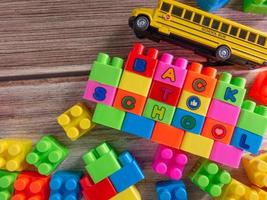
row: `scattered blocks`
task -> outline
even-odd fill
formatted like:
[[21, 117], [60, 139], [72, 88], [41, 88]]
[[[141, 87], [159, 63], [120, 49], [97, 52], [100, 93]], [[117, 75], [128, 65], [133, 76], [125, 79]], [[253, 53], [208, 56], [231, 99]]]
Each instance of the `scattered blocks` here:
[[39, 174], [35, 172], [24, 171], [20, 174], [19, 174], [15, 182], [14, 187], [14, 196], [13, 194], [12, 200], [25, 200], [23, 199], [32, 200], [30, 199], [39, 200], [47, 200], [49, 196], [50, 192], [49, 187], [50, 176], [44, 176]]
[[244, 12], [250, 12], [252, 13], [265, 14], [266, 16], [267, 12], [267, 4], [266, 6], [267, 1], [265, 0], [244, 0], [243, 7]]
[[180, 180], [182, 177], [184, 168], [188, 162], [188, 158], [186, 154], [176, 149], [171, 148], [161, 145], [160, 144], [156, 152], [152, 166], [153, 170], [157, 173], [168, 177], [175, 180]]
[[204, 10], [209, 12], [213, 12], [218, 10], [226, 5], [231, 1], [229, 0], [197, 0], [197, 3], [200, 8]]
[[130, 187], [131, 186], [139, 182], [144, 179], [144, 175], [140, 167], [135, 159], [130, 153], [126, 151], [119, 155], [119, 159], [120, 163], [122, 166], [122, 168], [115, 172], [110, 176], [110, 179], [115, 188], [118, 193], [123, 191]]
[[35, 146], [35, 148], [27, 155], [26, 160], [29, 164], [33, 165], [37, 168], [39, 173], [43, 175], [48, 175], [52, 173], [61, 163], [68, 156], [69, 152], [69, 150], [55, 139], [54, 137], [48, 135], [41, 138]]
[[[94, 182], [95, 183], [97, 183], [101, 181], [115, 172], [121, 168], [119, 161], [117, 160], [117, 156], [115, 152], [108, 143], [103, 143], [96, 147], [96, 148], [92, 149], [87, 153], [83, 155], [83, 159], [86, 165], [86, 169], [89, 174]], [[108, 164], [108, 167], [105, 166]]]
[[225, 170], [221, 169], [218, 165], [207, 160], [199, 160], [193, 168], [191, 172], [190, 173], [189, 177], [193, 183], [199, 187], [202, 190], [206, 192], [212, 197], [218, 197], [221, 195], [223, 186], [229, 184], [231, 181], [231, 175]]
[[58, 117], [57, 120], [59, 124], [64, 130], [65, 131], [67, 136], [73, 141], [77, 140], [80, 137], [91, 130], [94, 126], [92, 122], [92, 114], [88, 109], [85, 104], [81, 103], [79, 103], [73, 106]]
[[[250, 89], [249, 94], [249, 96], [255, 100], [256, 100], [266, 106], [267, 106], [267, 70], [264, 71], [259, 73]], [[266, 6], [266, 10], [267, 12], [267, 8]], [[267, 0], [262, 0], [265, 1]], [[250, 1], [252, 0], [248, 0]]]
[[13, 186], [18, 174], [13, 172], [9, 172], [0, 170], [0, 199], [3, 200], [7, 200], [11, 199], [11, 195], [12, 197], [14, 187]]
[[187, 200], [187, 192], [184, 184], [182, 181], [178, 181], [170, 180], [169, 181], [165, 181], [157, 182], [156, 187], [157, 192], [158, 200]]
[[6, 138], [8, 139], [0, 139], [0, 169], [3, 169], [9, 171], [20, 171], [24, 170], [28, 166], [26, 162], [25, 161], [26, 156], [28, 153], [32, 148], [32, 142], [31, 140], [23, 139], [10, 139]]
[[82, 174], [79, 172], [63, 171], [59, 171], [52, 175], [50, 182], [50, 195], [49, 200], [59, 200], [63, 199], [72, 200], [79, 200], [80, 198], [80, 184], [79, 182]]
[[110, 199], [111, 200], [140, 200], [142, 199], [140, 194], [136, 187], [134, 186], [132, 186], [128, 188], [122, 192], [119, 193], [115, 196]]

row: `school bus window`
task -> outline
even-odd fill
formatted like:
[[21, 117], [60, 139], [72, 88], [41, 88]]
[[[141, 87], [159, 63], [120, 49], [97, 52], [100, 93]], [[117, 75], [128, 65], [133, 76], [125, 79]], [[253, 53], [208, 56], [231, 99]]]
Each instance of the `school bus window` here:
[[202, 25], [207, 26], [211, 25], [210, 24], [211, 18], [207, 17], [204, 17], [204, 21], [203, 19]]
[[174, 15], [180, 17], [181, 17], [183, 13], [183, 9], [178, 7], [174, 6], [172, 10], [172, 15]]
[[241, 29], [240, 33], [239, 34], [239, 38], [244, 39], [246, 39], [248, 32], [248, 31]]
[[184, 17], [186, 19], [191, 20], [191, 19], [193, 12], [192, 11], [186, 10]]
[[250, 33], [248, 40], [251, 42], [255, 42], [256, 38], [256, 34], [252, 33]]
[[264, 46], [266, 42], [266, 38], [262, 36], [259, 36], [257, 43], [258, 44]]
[[220, 22], [216, 20], [213, 20], [212, 24], [211, 28], [212, 26], [212, 28], [217, 30], [219, 28]]
[[193, 20], [194, 22], [199, 23], [200, 23], [202, 16], [199, 14], [195, 13]]
[[164, 2], [163, 1], [161, 8], [161, 10], [165, 12], [169, 12], [171, 5]]
[[230, 25], [223, 23], [221, 27], [221, 31], [225, 33], [228, 33], [229, 27], [229, 26]]
[[233, 26], [230, 31], [230, 34], [234, 36], [236, 36], [238, 31], [238, 28]]

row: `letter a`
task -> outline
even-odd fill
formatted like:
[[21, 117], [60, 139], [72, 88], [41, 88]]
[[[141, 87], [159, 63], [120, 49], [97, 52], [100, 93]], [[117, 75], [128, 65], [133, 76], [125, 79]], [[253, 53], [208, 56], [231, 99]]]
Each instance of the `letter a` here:
[[162, 79], [166, 79], [169, 78], [171, 82], [175, 82], [176, 80], [174, 68], [168, 68], [163, 74], [161, 77]]

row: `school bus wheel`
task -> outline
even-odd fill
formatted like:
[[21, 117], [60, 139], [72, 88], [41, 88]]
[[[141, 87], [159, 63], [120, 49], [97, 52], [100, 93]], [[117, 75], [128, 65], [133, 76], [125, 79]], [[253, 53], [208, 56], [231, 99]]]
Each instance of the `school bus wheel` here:
[[148, 29], [150, 25], [150, 22], [149, 18], [143, 15], [139, 15], [141, 16], [137, 16], [135, 20], [134, 19], [133, 28], [135, 32], [135, 33], [139, 34], [144, 32]]
[[229, 59], [230, 59], [232, 52], [231, 54], [231, 50], [228, 46], [224, 45], [221, 45], [223, 46], [219, 46], [216, 50], [216, 58], [221, 61], [225, 61]]

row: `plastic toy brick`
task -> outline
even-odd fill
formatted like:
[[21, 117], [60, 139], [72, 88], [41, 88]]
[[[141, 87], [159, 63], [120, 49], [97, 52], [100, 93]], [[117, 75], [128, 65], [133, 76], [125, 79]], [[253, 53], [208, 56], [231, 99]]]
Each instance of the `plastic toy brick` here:
[[50, 195], [49, 200], [69, 199], [74, 200], [79, 200], [81, 196], [80, 193], [80, 183], [79, 183], [82, 173], [78, 172], [64, 171], [58, 171], [51, 177], [50, 184]]
[[218, 165], [207, 160], [199, 160], [190, 172], [189, 177], [194, 184], [196, 185], [202, 190], [206, 192], [212, 197], [218, 197], [221, 195], [223, 186], [229, 184], [231, 181], [231, 177], [230, 173], [225, 170], [224, 170], [218, 166]]
[[112, 106], [116, 93], [117, 88], [94, 81], [88, 79], [86, 87], [83, 97], [83, 98], [90, 101], [103, 104]]
[[49, 196], [50, 192], [49, 187], [50, 176], [44, 176], [37, 173], [37, 172], [24, 171], [20, 174], [19, 174], [14, 184], [14, 195], [12, 196], [12, 200], [25, 200], [23, 199], [32, 200], [30, 199], [39, 200], [47, 200]]
[[242, 161], [243, 166], [250, 181], [252, 183], [258, 187], [261, 188], [267, 187], [267, 154], [266, 152], [259, 155], [255, 156], [254, 156], [247, 154], [243, 156]]
[[118, 89], [113, 106], [121, 110], [133, 113], [138, 115], [142, 115], [143, 110], [146, 102], [146, 97], [133, 93], [119, 89]]
[[125, 64], [125, 70], [147, 77], [152, 78], [154, 74], [158, 62], [157, 57], [158, 59], [158, 53], [159, 53], [157, 49], [151, 48], [148, 50], [146, 56], [144, 53], [144, 47], [142, 44], [138, 43], [134, 44], [133, 48], [130, 52], [128, 56], [127, 62]]
[[67, 136], [73, 141], [77, 140], [80, 137], [91, 130], [95, 125], [92, 122], [92, 114], [88, 109], [85, 104], [81, 103], [79, 103], [73, 106], [58, 117], [57, 120], [59, 124], [63, 128], [66, 133]]
[[153, 120], [146, 118], [145, 117], [136, 115], [131, 113], [127, 113], [124, 120], [122, 127], [122, 131], [136, 136], [145, 138], [146, 139], [150, 139], [152, 135], [153, 130], [155, 123]]
[[219, 100], [233, 105], [239, 107], [241, 107], [242, 103], [246, 93], [245, 84], [246, 86], [246, 79], [240, 77], [236, 77], [232, 78], [232, 76], [230, 73], [224, 72], [220, 75], [214, 94], [214, 98]]
[[[238, 168], [240, 164], [241, 158], [243, 154], [243, 151], [233, 146], [219, 142], [215, 141], [212, 149], [211, 154], [209, 159], [213, 161], [224, 165], [229, 166], [233, 168]], [[228, 155], [230, 156], [225, 156]]]
[[170, 178], [170, 179], [179, 180], [182, 178], [184, 169], [188, 162], [188, 159], [187, 155], [179, 150], [168, 147], [167, 146], [159, 145], [155, 155], [154, 158], [152, 165], [153, 170], [157, 173], [166, 176]]
[[148, 97], [146, 105], [144, 109], [143, 116], [144, 116], [153, 120], [168, 124], [171, 124], [175, 110], [175, 107], [159, 102], [149, 98]]
[[80, 180], [80, 184], [82, 188], [82, 193], [85, 200], [108, 200], [116, 195], [117, 193], [110, 180], [108, 179], [110, 178], [106, 178], [96, 184], [94, 184], [90, 177], [86, 175]]
[[235, 127], [209, 118], [206, 118], [201, 135], [205, 137], [207, 137], [216, 141], [222, 142], [222, 143], [226, 144], [230, 144], [233, 134]]
[[130, 200], [140, 200], [142, 199], [140, 194], [136, 187], [134, 186], [132, 186], [122, 192], [119, 193], [115, 196], [110, 199], [111, 200], [127, 200], [125, 199]]
[[117, 87], [120, 81], [121, 76], [122, 72], [123, 63], [123, 59], [116, 57], [115, 57], [111, 59], [108, 54], [103, 53], [99, 53], [95, 62], [93, 63], [91, 71], [89, 76], [89, 80], [91, 80], [107, 85], [115, 87]]
[[267, 4], [266, 0], [244, 0], [243, 7], [244, 12], [249, 12], [253, 13], [264, 14], [266, 15], [267, 13], [267, 9], [266, 2]]
[[189, 92], [201, 95], [210, 98], [212, 97], [217, 81], [216, 77], [217, 71], [215, 68], [208, 67], [204, 68], [203, 67], [200, 63], [192, 63], [188, 68], [188, 72], [186, 78], [183, 89], [188, 91]]
[[154, 80], [152, 83], [151, 90], [150, 88], [149, 98], [172, 106], [177, 106], [180, 95], [181, 89], [161, 82], [157, 81]]
[[49, 135], [41, 138], [35, 146], [35, 148], [27, 155], [26, 160], [29, 164], [33, 165], [37, 168], [39, 173], [43, 175], [48, 175], [52, 173], [65, 159], [69, 154], [69, 150], [53, 137]]
[[3, 200], [7, 200], [11, 199], [11, 197], [13, 193], [13, 186], [18, 174], [13, 172], [9, 172], [0, 170], [0, 199]]
[[214, 141], [208, 138], [204, 137], [203, 136], [188, 132], [186, 132], [180, 149], [186, 152], [188, 152], [195, 155], [206, 158], [209, 158], [213, 145]]
[[261, 200], [266, 200], [267, 198], [267, 192], [255, 186], [250, 187], [257, 192], [259, 197], [258, 199]]
[[[250, 97], [259, 102], [267, 106], [267, 69], [266, 71], [260, 72], [256, 78], [253, 84], [250, 89], [249, 94]], [[266, 10], [267, 12], [267, 8], [266, 6]]]
[[257, 154], [259, 151], [263, 141], [263, 137], [260, 136], [243, 129], [239, 128], [235, 128], [233, 136], [230, 144], [240, 149], [242, 149], [248, 152], [250, 152], [254, 154]]
[[209, 12], [213, 12], [219, 10], [221, 8], [222, 8], [230, 2], [230, 0], [197, 0], [197, 3], [200, 8], [204, 10]]
[[187, 200], [188, 198], [187, 192], [185, 186], [185, 184], [181, 181], [170, 180], [166, 181], [163, 181], [157, 182], [156, 187], [157, 194], [158, 200]]
[[113, 107], [108, 106], [101, 104], [97, 104], [95, 110], [93, 117], [93, 122], [99, 124], [113, 128], [119, 130], [121, 129], [125, 115], [125, 112], [117, 109]]
[[240, 107], [234, 106], [230, 104], [220, 101], [221, 100], [212, 99], [207, 115], [207, 117], [221, 122], [225, 123], [229, 125], [236, 126], [236, 124], [238, 120], [240, 112]]
[[208, 110], [211, 99], [203, 96], [194, 94], [195, 93], [188, 92], [185, 90], [183, 90], [179, 101], [178, 108], [194, 113], [199, 115], [206, 116], [206, 114]]
[[[90, 150], [90, 151], [83, 155], [83, 159], [86, 166], [85, 167], [88, 173], [94, 182], [95, 183], [97, 183], [109, 176], [117, 171], [121, 168], [121, 166], [117, 158], [117, 155], [110, 145], [106, 143], [101, 144], [95, 148]], [[108, 167], [105, 166], [109, 165], [108, 166]]]
[[133, 185], [139, 182], [144, 179], [144, 175], [139, 165], [133, 156], [127, 151], [119, 155], [119, 159], [120, 163], [122, 166], [123, 167], [114, 173], [109, 177], [114, 187], [118, 193], [123, 191]]
[[151, 85], [152, 79], [150, 78], [145, 77], [138, 74], [137, 74], [124, 70], [119, 86], [119, 88], [130, 92], [135, 93], [142, 96], [147, 96]]
[[163, 123], [157, 122], [156, 123], [152, 134], [151, 141], [164, 145], [178, 149], [180, 148], [185, 132], [184, 130], [178, 129], [174, 127]]
[[244, 129], [260, 136], [264, 136], [267, 130], [267, 107], [263, 106], [256, 106], [256, 103], [252, 101], [246, 100], [245, 100], [242, 105], [242, 107], [239, 119], [237, 125], [237, 127]]
[[32, 148], [32, 142], [31, 140], [23, 139], [10, 139], [6, 138], [8, 139], [0, 139], [0, 169], [2, 169], [10, 171], [21, 171], [27, 168], [28, 166], [25, 160], [27, 154]]
[[161, 57], [158, 63], [157, 69], [155, 74], [154, 79], [155, 80], [171, 85], [178, 88], [182, 88], [184, 83], [185, 78], [187, 73], [187, 70], [186, 70], [188, 62], [186, 59], [182, 58], [178, 58], [173, 62], [174, 57], [173, 56], [173, 55], [166, 53], [164, 53]]
[[189, 112], [178, 108], [175, 112], [172, 123], [172, 126], [179, 128], [183, 130], [193, 132], [191, 133], [199, 134], [201, 133], [205, 118], [205, 117], [200, 115]]

